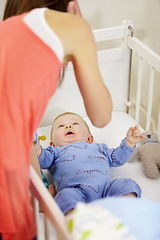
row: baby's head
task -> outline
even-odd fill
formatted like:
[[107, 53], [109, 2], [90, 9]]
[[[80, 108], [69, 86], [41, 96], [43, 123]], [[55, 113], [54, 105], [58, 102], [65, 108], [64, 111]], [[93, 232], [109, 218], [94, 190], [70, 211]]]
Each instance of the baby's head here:
[[59, 146], [61, 147], [66, 145], [70, 143], [84, 141], [88, 143], [92, 143], [93, 141], [93, 137], [90, 132], [89, 128], [87, 124], [83, 119], [83, 118], [78, 115], [74, 113], [68, 112], [67, 112], [60, 115], [54, 120], [51, 131], [51, 145], [54, 146]]

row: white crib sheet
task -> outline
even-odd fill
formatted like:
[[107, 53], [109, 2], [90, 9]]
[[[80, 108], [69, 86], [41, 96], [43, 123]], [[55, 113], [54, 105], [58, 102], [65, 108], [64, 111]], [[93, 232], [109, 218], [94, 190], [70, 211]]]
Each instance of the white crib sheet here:
[[[100, 143], [106, 143], [110, 148], [114, 148], [118, 146], [123, 138], [125, 138], [128, 128], [137, 124], [137, 122], [129, 115], [123, 112], [113, 112], [111, 122], [105, 127], [101, 129], [94, 127], [91, 123], [88, 117], [84, 117], [84, 120], [87, 122], [94, 137], [94, 141]], [[158, 201], [160, 202], [160, 193], [159, 189], [160, 183], [160, 177], [157, 179], [149, 179], [149, 178], [145, 176], [141, 163], [137, 160], [133, 161], [135, 162], [127, 163], [121, 167], [113, 168], [112, 169], [112, 173], [113, 179], [121, 177], [127, 177], [131, 178], [137, 182], [140, 186], [142, 190], [142, 198]], [[41, 142], [42, 147], [47, 147], [50, 143], [50, 137], [51, 125], [43, 127], [42, 127], [37, 130], [39, 136], [40, 135], [44, 135], [46, 136], [46, 140]], [[45, 169], [44, 173], [46, 176], [49, 183], [53, 182], [52, 181], [51, 174], [46, 170]], [[139, 126], [140, 128], [141, 133], [145, 130]]]

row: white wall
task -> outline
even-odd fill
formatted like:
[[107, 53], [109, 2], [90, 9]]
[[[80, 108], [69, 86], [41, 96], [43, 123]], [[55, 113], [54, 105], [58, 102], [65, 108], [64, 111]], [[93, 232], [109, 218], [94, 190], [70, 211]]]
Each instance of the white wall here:
[[[135, 29], [135, 35], [139, 38], [160, 55], [160, 13], [159, 15], [160, 9], [160, 0], [78, 0], [83, 16], [89, 23], [92, 29], [107, 27], [119, 25], [121, 24], [122, 20], [133, 20]], [[3, 11], [5, 4], [6, 0], [0, 0], [0, 21], [3, 15]]]
[[0, 20], [2, 20], [3, 16], [4, 7], [5, 7], [6, 0], [0, 0]]
[[143, 41], [150, 47], [160, 55], [160, 23], [160, 0], [79, 0], [79, 2], [83, 15], [88, 21], [93, 29], [104, 27], [116, 26], [121, 24], [122, 20], [126, 20], [125, 19], [134, 21], [135, 35]]

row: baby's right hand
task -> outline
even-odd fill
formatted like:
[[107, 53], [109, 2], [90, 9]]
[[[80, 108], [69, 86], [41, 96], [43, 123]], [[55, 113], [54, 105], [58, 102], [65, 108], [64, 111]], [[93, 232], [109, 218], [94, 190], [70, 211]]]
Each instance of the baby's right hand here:
[[39, 157], [41, 155], [42, 151], [41, 146], [39, 140], [38, 141], [35, 145], [34, 143], [34, 149], [37, 157]]
[[127, 145], [131, 147], [131, 148], [135, 147], [136, 144], [143, 139], [143, 135], [140, 131], [138, 127], [138, 125], [137, 125], [133, 127], [130, 127], [127, 133], [126, 137], [126, 141]]

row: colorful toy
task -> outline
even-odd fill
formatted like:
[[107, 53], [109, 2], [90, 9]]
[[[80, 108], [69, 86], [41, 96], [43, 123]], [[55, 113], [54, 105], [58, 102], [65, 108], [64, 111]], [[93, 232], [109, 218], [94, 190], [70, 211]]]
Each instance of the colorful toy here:
[[46, 136], [44, 135], [40, 136], [38, 136], [38, 140], [46, 141], [44, 140], [46, 140]]
[[46, 136], [45, 135], [39, 136], [38, 135], [36, 131], [33, 136], [34, 145], [35, 144], [39, 143], [38, 142], [38, 140], [46, 141], [44, 140], [46, 140]]

